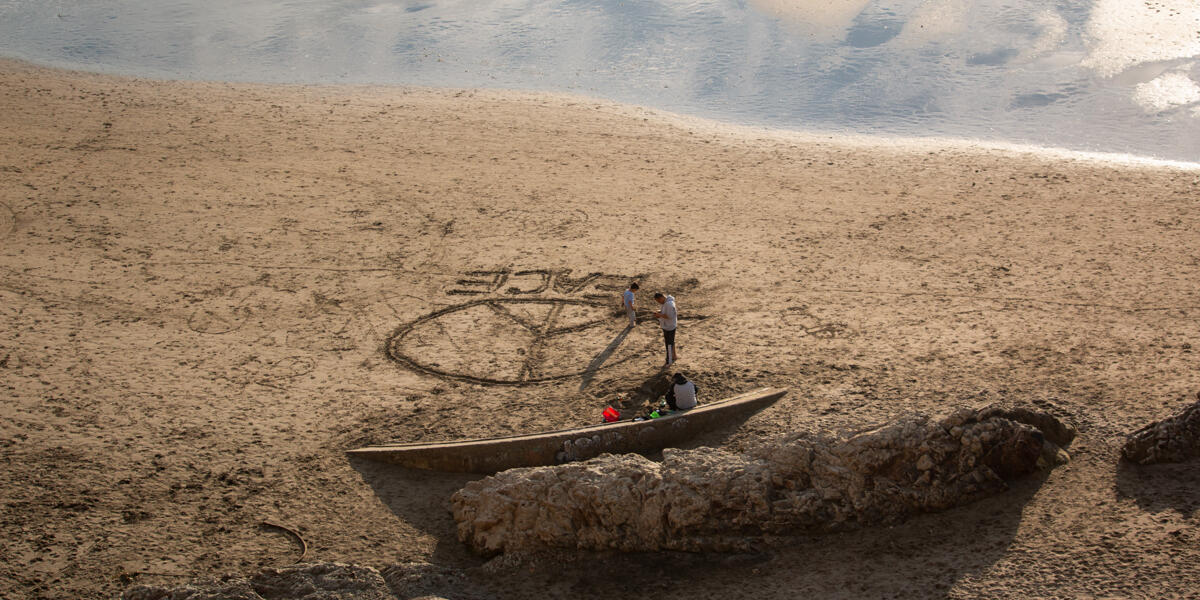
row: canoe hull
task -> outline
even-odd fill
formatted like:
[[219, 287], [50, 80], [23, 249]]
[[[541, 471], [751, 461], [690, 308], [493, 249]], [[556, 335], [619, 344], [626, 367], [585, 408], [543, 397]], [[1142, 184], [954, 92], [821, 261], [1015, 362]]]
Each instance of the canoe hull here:
[[603, 453], [647, 453], [678, 445], [692, 439], [701, 432], [717, 428], [735, 418], [752, 413], [779, 399], [787, 393], [787, 389], [763, 388], [757, 390], [656, 419], [641, 421], [626, 421], [544, 433], [454, 442], [390, 444], [362, 448], [349, 451], [350, 456], [391, 463], [411, 468], [453, 472], [464, 472], [488, 474], [515, 467], [543, 466], [588, 459]]

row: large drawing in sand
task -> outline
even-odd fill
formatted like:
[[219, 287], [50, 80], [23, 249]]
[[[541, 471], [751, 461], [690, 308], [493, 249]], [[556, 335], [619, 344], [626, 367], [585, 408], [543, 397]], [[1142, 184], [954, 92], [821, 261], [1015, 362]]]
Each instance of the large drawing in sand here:
[[386, 341], [387, 356], [402, 365], [432, 375], [484, 384], [525, 385], [579, 377], [632, 360], [647, 350], [646, 339], [623, 343], [628, 332], [619, 332], [619, 320], [613, 316], [618, 291], [629, 277], [597, 274], [571, 279], [569, 271], [536, 270], [515, 272], [503, 270], [471, 272], [445, 293], [452, 296], [477, 295], [478, 299], [437, 310], [398, 327]]

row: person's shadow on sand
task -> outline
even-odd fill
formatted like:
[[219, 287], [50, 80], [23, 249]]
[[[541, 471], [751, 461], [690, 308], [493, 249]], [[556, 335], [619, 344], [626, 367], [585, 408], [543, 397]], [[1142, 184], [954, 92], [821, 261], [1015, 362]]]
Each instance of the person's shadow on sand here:
[[627, 326], [620, 331], [608, 345], [608, 346], [594, 357], [587, 366], [584, 371], [579, 390], [583, 391], [591, 384], [596, 374], [604, 364], [615, 352], [633, 330], [633, 326]]

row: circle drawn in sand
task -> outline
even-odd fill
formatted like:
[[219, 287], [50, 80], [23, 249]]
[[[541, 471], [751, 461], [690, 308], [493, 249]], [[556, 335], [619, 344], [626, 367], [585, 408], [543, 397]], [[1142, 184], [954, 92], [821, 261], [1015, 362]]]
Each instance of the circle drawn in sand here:
[[826, 321], [815, 316], [805, 307], [789, 307], [782, 318], [783, 323], [802, 335], [810, 336], [823, 339], [831, 339], [845, 337], [848, 332], [848, 327], [845, 323]]
[[233, 294], [209, 299], [189, 316], [187, 324], [191, 330], [202, 334], [217, 335], [229, 333], [238, 330], [244, 325], [246, 318], [250, 311], [245, 305], [250, 296], [239, 291]]
[[413, 369], [437, 376], [480, 383], [506, 385], [526, 385], [580, 376], [619, 364], [644, 354], [646, 343], [625, 344], [623, 333], [613, 337], [615, 318], [610, 303], [571, 299], [503, 298], [478, 300], [435, 311], [398, 328], [387, 341], [386, 350], [390, 358]]
[[534, 210], [513, 208], [501, 211], [487, 217], [487, 225], [476, 235], [477, 239], [509, 236], [511, 231], [521, 231], [531, 235], [563, 235], [586, 225], [591, 218], [586, 211], [579, 209]]
[[303, 356], [288, 356], [270, 363], [269, 367], [263, 374], [263, 376], [271, 379], [282, 380], [293, 379], [310, 373], [315, 369], [316, 363], [311, 357]]
[[195, 312], [189, 317], [188, 324], [189, 328], [198, 333], [214, 335], [229, 333], [241, 327], [243, 321], [237, 317], [236, 310], [228, 312], [203, 309]]

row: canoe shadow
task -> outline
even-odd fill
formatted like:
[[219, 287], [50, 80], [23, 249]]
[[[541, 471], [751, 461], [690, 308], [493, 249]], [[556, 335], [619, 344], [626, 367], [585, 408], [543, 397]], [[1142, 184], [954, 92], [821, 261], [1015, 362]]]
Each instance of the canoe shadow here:
[[456, 527], [450, 508], [450, 497], [472, 480], [481, 479], [483, 475], [467, 473], [450, 473], [412, 469], [350, 456], [349, 463], [380, 500], [398, 519], [437, 539], [435, 551], [429, 561], [438, 564], [461, 566], [474, 565], [482, 561], [457, 540]]

